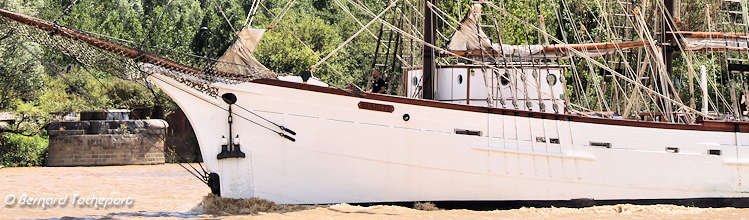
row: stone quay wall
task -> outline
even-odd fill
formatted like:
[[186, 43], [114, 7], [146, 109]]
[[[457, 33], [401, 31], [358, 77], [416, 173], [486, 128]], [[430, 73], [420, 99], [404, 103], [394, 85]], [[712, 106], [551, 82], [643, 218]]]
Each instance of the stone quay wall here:
[[164, 149], [166, 130], [168, 124], [162, 120], [93, 120], [89, 121], [64, 121], [51, 123], [45, 126], [50, 137], [47, 166], [86, 166], [109, 165], [128, 165], [161, 164], [165, 162]]

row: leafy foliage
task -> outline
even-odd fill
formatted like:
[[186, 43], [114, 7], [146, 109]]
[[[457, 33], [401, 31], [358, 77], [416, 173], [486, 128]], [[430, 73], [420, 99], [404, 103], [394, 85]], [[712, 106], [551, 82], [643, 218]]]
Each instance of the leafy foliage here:
[[[17, 39], [15, 37], [6, 35], [7, 37], [0, 36], [0, 59], [4, 61], [0, 68], [0, 83], [3, 87], [0, 91], [0, 109], [7, 109], [12, 108], [17, 101], [26, 101], [34, 99], [38, 92], [43, 86], [42, 82], [44, 78], [41, 67], [38, 62], [16, 44]], [[32, 45], [27, 46], [32, 48]]]
[[6, 134], [0, 134], [0, 165], [9, 167], [26, 166], [43, 166], [45, 162], [46, 153], [48, 142], [47, 138], [37, 135], [31, 137], [17, 134], [4, 133]]

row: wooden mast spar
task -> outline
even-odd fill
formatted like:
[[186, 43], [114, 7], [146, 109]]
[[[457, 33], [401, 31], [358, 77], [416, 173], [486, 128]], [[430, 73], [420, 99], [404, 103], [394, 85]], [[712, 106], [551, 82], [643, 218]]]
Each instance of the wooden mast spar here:
[[423, 85], [422, 89], [423, 95], [423, 99], [434, 99], [434, 87], [433, 78], [435, 70], [434, 52], [433, 48], [426, 45], [435, 45], [434, 32], [435, 32], [434, 21], [434, 14], [430, 6], [431, 5], [436, 5], [436, 0], [425, 0], [424, 9], [424, 40], [427, 44], [423, 45], [423, 72], [422, 81]]

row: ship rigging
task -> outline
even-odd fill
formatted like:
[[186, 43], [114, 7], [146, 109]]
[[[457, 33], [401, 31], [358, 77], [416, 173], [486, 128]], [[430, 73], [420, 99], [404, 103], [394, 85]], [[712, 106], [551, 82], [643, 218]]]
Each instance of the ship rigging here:
[[[566, 0], [550, 4], [546, 1], [483, 1], [457, 6], [463, 18], [460, 22], [437, 1], [392, 0], [374, 10], [356, 0], [334, 1], [360, 28], [306, 71], [292, 75], [271, 71], [254, 58], [253, 52], [265, 31], [283, 30], [282, 18], [295, 2], [290, 0], [267, 28], [252, 29], [252, 15], [265, 5], [256, 0], [243, 26], [233, 30], [237, 38], [219, 58], [191, 55], [88, 32], [0, 9], [0, 28], [68, 56], [84, 66], [153, 83], [170, 96], [185, 113], [194, 127], [208, 175], [201, 177], [217, 195], [235, 198], [263, 197], [280, 203], [308, 204], [354, 202], [529, 200], [658, 200], [708, 198], [741, 199], [749, 192], [749, 125], [742, 100], [749, 100], [749, 90], [743, 72], [748, 70], [747, 1], [718, 1], [721, 11], [706, 11], [707, 30], [682, 30], [679, 24], [681, 1], [593, 1], [574, 10], [590, 19], [582, 22]], [[387, 73], [387, 80], [399, 86], [383, 94], [367, 93], [362, 89], [334, 88], [314, 77], [317, 70], [362, 33], [377, 40], [370, 68]], [[701, 52], [711, 54], [708, 64], [724, 67], [722, 73], [696, 63]], [[361, 21], [352, 8], [369, 19]], [[229, 20], [217, 3], [222, 18]]]

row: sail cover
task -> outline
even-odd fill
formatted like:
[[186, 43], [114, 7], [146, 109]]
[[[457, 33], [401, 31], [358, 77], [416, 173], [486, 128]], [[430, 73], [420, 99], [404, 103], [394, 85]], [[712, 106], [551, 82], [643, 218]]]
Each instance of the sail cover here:
[[257, 46], [262, 38], [263, 34], [265, 33], [265, 29], [257, 29], [245, 27], [237, 33], [237, 38], [233, 45], [227, 49], [227, 51], [218, 60], [222, 64], [216, 66], [220, 71], [242, 73], [255, 72], [255, 68], [264, 69], [268, 69], [263, 65], [252, 55]]
[[725, 51], [749, 51], [749, 36], [743, 33], [708, 32], [682, 31], [676, 31], [674, 32], [667, 32], [668, 35], [673, 35], [681, 41], [679, 46], [685, 51], [696, 52]]
[[[498, 53], [509, 59], [515, 58], [526, 59], [566, 59], [576, 54], [563, 45], [520, 45], [494, 44], [493, 47], [501, 49], [493, 49], [498, 51]], [[607, 47], [603, 44], [599, 47], [593, 46], [590, 48], [585, 47], [580, 48], [573, 44], [569, 44], [570, 48], [574, 48], [585, 56], [592, 57], [596, 57], [601, 56], [615, 52], [617, 48], [615, 47]]]
[[686, 37], [682, 39], [685, 52], [686, 51], [745, 51], [749, 50], [749, 40], [743, 39], [725, 39], [703, 38], [694, 38]]
[[448, 50], [458, 55], [463, 56], [498, 55], [498, 59], [518, 60], [541, 59], [565, 59], [577, 54], [573, 52], [570, 48], [577, 50], [585, 56], [595, 57], [613, 53], [618, 49], [622, 49], [632, 47], [641, 47], [646, 45], [646, 42], [619, 42], [605, 43], [550, 45], [511, 45], [507, 44], [491, 43], [490, 40], [480, 27], [481, 9], [481, 4], [474, 4], [470, 8], [460, 23], [458, 29], [451, 37], [447, 47]]

